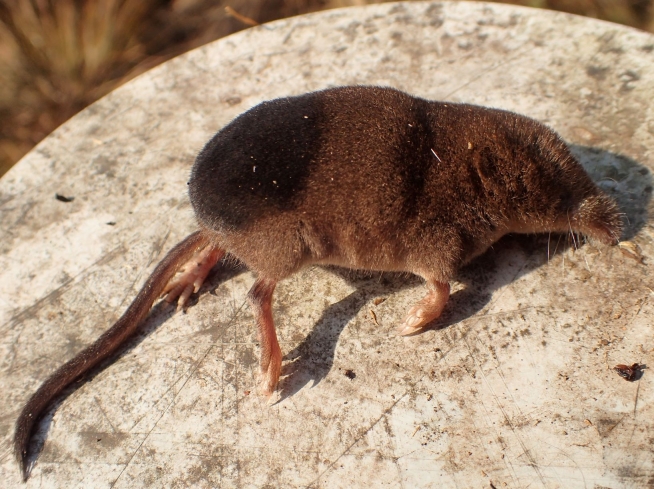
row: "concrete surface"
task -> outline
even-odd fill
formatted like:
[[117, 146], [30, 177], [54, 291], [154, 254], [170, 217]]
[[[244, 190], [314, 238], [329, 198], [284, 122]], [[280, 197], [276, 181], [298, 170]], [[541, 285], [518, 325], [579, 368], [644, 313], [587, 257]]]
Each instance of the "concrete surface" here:
[[[0, 181], [0, 487], [21, 487], [10, 444], [15, 419], [24, 401], [54, 369], [94, 339], [118, 317], [163, 252], [195, 228], [184, 185], [194, 156], [206, 140], [236, 115], [265, 99], [343, 84], [390, 85], [424, 97], [503, 107], [532, 116], [559, 130], [602, 186], [617, 196], [630, 221], [626, 237], [642, 248], [643, 262], [618, 248], [566, 247], [566, 237], [508, 237], [460, 274], [443, 319], [431, 330], [412, 338], [398, 338], [394, 332], [410, 305], [423, 295], [423, 285], [413, 277], [386, 275], [370, 277], [328, 269], [312, 268], [279, 285], [274, 312], [285, 357], [281, 401], [270, 407], [254, 393], [258, 346], [245, 294], [253, 280], [245, 270], [220, 270], [185, 315], [157, 305], [138, 337], [116, 359], [73, 392], [41, 424], [39, 436], [45, 443], [26, 487], [211, 487], [236, 488], [505, 487], [592, 488], [651, 487], [654, 483], [654, 373], [647, 369], [639, 382], [626, 382], [610, 369], [615, 363], [654, 363], [653, 230], [647, 219], [654, 166], [654, 36], [618, 26], [558, 13], [482, 3], [410, 3], [337, 10], [284, 20], [235, 34], [164, 64], [105, 97], [53, 133]], [[67, 203], [55, 199], [55, 193], [75, 199]]]

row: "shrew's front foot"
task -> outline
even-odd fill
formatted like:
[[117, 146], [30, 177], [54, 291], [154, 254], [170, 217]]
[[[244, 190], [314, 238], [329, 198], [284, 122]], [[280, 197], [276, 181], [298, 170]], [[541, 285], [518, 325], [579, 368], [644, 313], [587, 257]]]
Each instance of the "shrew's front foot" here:
[[450, 288], [449, 283], [433, 282], [431, 284], [433, 288], [424, 298], [411, 308], [403, 324], [397, 330], [400, 335], [404, 336], [416, 333], [429, 323], [440, 316], [449, 298], [450, 292]]

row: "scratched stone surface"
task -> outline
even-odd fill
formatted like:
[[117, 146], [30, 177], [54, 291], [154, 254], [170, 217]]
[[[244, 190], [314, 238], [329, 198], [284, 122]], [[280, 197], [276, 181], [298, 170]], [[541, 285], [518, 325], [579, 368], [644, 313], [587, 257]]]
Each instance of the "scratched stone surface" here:
[[[42, 420], [33, 444], [43, 446], [26, 487], [215, 487], [228, 488], [493, 487], [600, 488], [651, 487], [654, 483], [654, 372], [648, 369], [637, 383], [624, 381], [610, 367], [638, 362], [654, 367], [653, 228], [648, 220], [654, 163], [654, 37], [636, 30], [564, 14], [484, 3], [399, 3], [331, 11], [274, 22], [227, 37], [164, 64], [108, 95], [59, 128], [0, 180], [0, 486], [21, 487], [11, 448], [14, 420], [29, 395], [57, 367], [104, 331], [123, 311], [163, 252], [196, 227], [186, 194], [186, 180], [195, 155], [210, 136], [238, 114], [265, 99], [345, 84], [389, 85], [426, 98], [475, 103], [515, 110], [555, 127], [599, 184], [618, 199], [629, 221], [624, 238], [640, 248], [642, 257], [624, 248], [598, 248], [558, 236], [509, 236], [458, 274], [445, 315], [423, 334], [403, 339], [393, 332], [410, 306], [424, 294], [424, 285], [415, 277], [389, 274], [367, 275], [322, 268], [310, 268], [279, 285], [273, 310], [285, 359], [279, 401], [270, 406], [256, 392], [258, 344], [245, 294], [254, 280], [248, 270], [220, 267], [185, 315], [158, 304], [136, 337], [112, 360], [79, 385]], [[55, 194], [75, 198], [70, 203], [55, 199]]]

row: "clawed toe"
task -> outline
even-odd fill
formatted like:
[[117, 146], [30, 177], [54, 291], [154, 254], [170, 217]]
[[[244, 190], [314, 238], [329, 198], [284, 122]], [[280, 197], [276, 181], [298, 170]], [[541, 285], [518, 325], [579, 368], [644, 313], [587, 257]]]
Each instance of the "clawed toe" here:
[[191, 260], [184, 265], [181, 273], [170, 281], [164, 289], [162, 295], [168, 303], [172, 303], [177, 299], [177, 311], [183, 309], [191, 295], [198, 292], [212, 268], [225, 254], [223, 250], [211, 247], [207, 247], [202, 250]]
[[259, 376], [259, 391], [261, 395], [269, 399], [274, 393], [276, 391], [281, 373], [282, 358], [281, 357], [281, 351], [276, 341], [272, 346], [271, 351], [267, 352], [266, 351], [262, 352], [262, 359], [261, 368]]
[[411, 308], [403, 324], [397, 330], [398, 334], [404, 336], [413, 334], [424, 328], [427, 324], [440, 316], [449, 297], [450, 288], [448, 283], [432, 282], [433, 289], [419, 302]]
[[190, 284], [181, 283], [176, 285], [173, 289], [166, 293], [164, 300], [169, 303], [173, 303], [177, 298], [177, 311], [180, 311], [187, 303], [189, 298], [194, 291], [194, 286]]
[[260, 373], [259, 391], [262, 396], [269, 398], [273, 395], [277, 388], [279, 381], [279, 374], [274, 374], [276, 373], [268, 371]]
[[420, 330], [430, 321], [436, 317], [430, 318], [424, 309], [418, 306], [414, 306], [409, 312], [404, 322], [397, 330], [398, 334], [404, 336], [412, 334]]

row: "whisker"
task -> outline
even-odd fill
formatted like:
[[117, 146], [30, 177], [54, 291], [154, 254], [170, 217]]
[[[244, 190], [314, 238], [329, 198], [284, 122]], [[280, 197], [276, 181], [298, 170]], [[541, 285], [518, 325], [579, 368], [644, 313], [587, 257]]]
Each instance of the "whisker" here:
[[573, 247], [575, 251], [578, 249], [574, 234], [575, 234], [570, 222], [569, 215], [567, 217], [569, 226], [570, 234], [572, 238], [573, 243]]
[[559, 244], [562, 237], [563, 236], [559, 235], [559, 238], [558, 238], [556, 246], [553, 254], [557, 254], [556, 253], [558, 249]]

